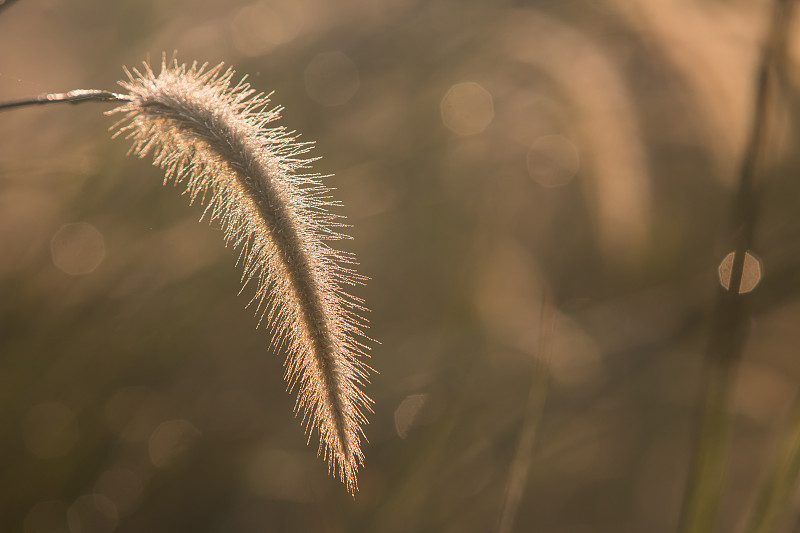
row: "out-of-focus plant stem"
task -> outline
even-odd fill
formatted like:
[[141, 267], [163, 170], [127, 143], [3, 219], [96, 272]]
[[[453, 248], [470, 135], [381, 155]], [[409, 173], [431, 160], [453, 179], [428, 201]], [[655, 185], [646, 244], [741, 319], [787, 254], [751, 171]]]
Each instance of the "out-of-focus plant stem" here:
[[781, 511], [786, 508], [797, 482], [797, 478], [800, 471], [800, 390], [796, 395], [789, 420], [787, 430], [779, 445], [778, 452], [765, 480], [759, 490], [743, 531], [747, 533], [768, 533], [774, 531]]
[[0, 0], [0, 11], [4, 9], [9, 6], [17, 0]]
[[496, 531], [498, 533], [508, 533], [512, 531], [514, 520], [525, 489], [533, 451], [547, 396], [549, 376], [549, 364], [551, 356], [556, 316], [556, 311], [549, 296], [546, 292], [542, 299], [538, 352], [534, 366], [532, 379], [517, 451], [511, 465], [505, 496]]
[[767, 38], [758, 68], [753, 115], [749, 136], [741, 164], [737, 191], [732, 216], [732, 237], [735, 253], [728, 290], [719, 288], [710, 324], [710, 336], [705, 355], [704, 404], [694, 452], [693, 462], [689, 475], [682, 520], [682, 530], [686, 533], [711, 533], [715, 529], [723, 480], [725, 460], [725, 447], [728, 434], [730, 400], [736, 379], [736, 369], [747, 338], [748, 329], [747, 310], [748, 294], [739, 294], [746, 253], [753, 245], [757, 216], [757, 173], [763, 166], [769, 127], [769, 113], [774, 92], [774, 71], [783, 54], [788, 28], [792, 0], [775, 0]]

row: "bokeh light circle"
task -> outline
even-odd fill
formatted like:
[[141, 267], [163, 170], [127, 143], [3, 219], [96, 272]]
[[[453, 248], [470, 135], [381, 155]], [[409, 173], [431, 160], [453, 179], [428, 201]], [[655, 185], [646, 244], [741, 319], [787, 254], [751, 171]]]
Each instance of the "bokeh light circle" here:
[[473, 135], [483, 132], [494, 118], [494, 107], [491, 94], [480, 84], [473, 82], [463, 82], [451, 86], [442, 99], [440, 105], [442, 121], [446, 127], [458, 135], [465, 136]]
[[80, 275], [92, 273], [102, 262], [105, 256], [105, 242], [102, 234], [94, 225], [84, 222], [66, 224], [60, 227], [51, 240], [51, 254], [53, 262], [59, 269], [70, 275]]
[[580, 157], [578, 149], [567, 137], [560, 135], [545, 135], [535, 140], [528, 151], [527, 156], [527, 165], [529, 174], [536, 182], [545, 187], [551, 188], [565, 185], [570, 182], [580, 169]]
[[[761, 261], [749, 251], [746, 251], [741, 282], [739, 289], [739, 294], [748, 293], [755, 289], [762, 277], [762, 268]], [[735, 254], [735, 252], [730, 252], [722, 261], [718, 268], [718, 272], [720, 284], [727, 290], [729, 290]]]
[[338, 51], [319, 53], [312, 59], [306, 68], [304, 77], [307, 93], [313, 100], [322, 105], [328, 107], [343, 105], [350, 101], [359, 89], [360, 83], [358, 70], [354, 62], [344, 53]]

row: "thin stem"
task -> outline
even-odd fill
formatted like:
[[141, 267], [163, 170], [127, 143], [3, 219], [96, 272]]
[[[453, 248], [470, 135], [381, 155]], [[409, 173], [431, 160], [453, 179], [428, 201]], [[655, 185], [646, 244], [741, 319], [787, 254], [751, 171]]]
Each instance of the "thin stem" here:
[[85, 102], [120, 101], [131, 101], [131, 96], [119, 94], [103, 90], [74, 90], [64, 93], [51, 93], [39, 95], [35, 97], [27, 98], [5, 102], [0, 102], [0, 111], [21, 107], [37, 105], [41, 105], [57, 103], [66, 103], [77, 104]]
[[701, 424], [696, 442], [692, 468], [688, 482], [687, 498], [683, 511], [683, 531], [687, 533], [712, 533], [716, 524], [717, 514], [723, 482], [725, 450], [726, 439], [728, 434], [729, 417], [727, 411], [732, 389], [732, 382], [735, 377], [734, 364], [716, 365], [712, 363], [707, 366], [705, 377], [704, 405]]
[[541, 421], [548, 390], [548, 374], [555, 326], [556, 312], [547, 293], [542, 298], [540, 325], [540, 339], [537, 360], [534, 364], [533, 373], [525, 415], [516, 453], [511, 466], [503, 505], [495, 533], [510, 533], [524, 493], [538, 431]]
[[798, 474], [800, 470], [800, 391], [795, 397], [787, 430], [780, 445], [779, 450], [767, 478], [762, 484], [752, 508], [747, 522], [743, 531], [747, 533], [768, 533], [775, 530], [782, 510], [786, 509], [797, 482]]
[[0, 11], [4, 9], [17, 0], [0, 0]]
[[757, 215], [757, 173], [763, 165], [769, 127], [769, 114], [774, 82], [773, 71], [782, 55], [788, 30], [791, 0], [775, 0], [767, 41], [758, 67], [752, 124], [740, 169], [739, 182], [732, 215], [733, 244], [735, 252], [728, 290], [719, 290], [711, 321], [710, 336], [705, 355], [704, 403], [687, 490], [682, 519], [682, 530], [687, 533], [713, 533], [716, 524], [725, 463], [725, 447], [728, 434], [729, 418], [728, 408], [736, 375], [736, 368], [746, 342], [748, 326], [746, 309], [747, 295], [739, 294], [742, 278], [746, 253], [753, 245]]

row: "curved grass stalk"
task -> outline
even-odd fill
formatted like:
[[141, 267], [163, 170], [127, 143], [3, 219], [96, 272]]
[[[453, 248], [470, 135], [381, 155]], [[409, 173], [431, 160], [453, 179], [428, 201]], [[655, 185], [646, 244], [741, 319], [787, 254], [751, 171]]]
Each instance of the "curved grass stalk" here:
[[353, 271], [354, 256], [329, 247], [325, 241], [342, 239], [340, 218], [326, 209], [336, 205], [318, 175], [300, 173], [310, 162], [300, 156], [308, 151], [309, 143], [299, 143], [281, 127], [268, 127], [279, 115], [279, 109], [267, 109], [269, 98], [251, 89], [243, 80], [234, 85], [232, 69], [181, 64], [164, 60], [158, 75], [145, 63], [143, 70], [127, 71], [129, 79], [120, 83], [129, 93], [131, 99], [108, 113], [124, 115], [115, 132], [133, 139], [132, 152], [141, 158], [153, 153], [154, 163], [166, 171], [165, 181], [184, 183], [191, 202], [200, 198], [205, 205], [204, 216], [221, 221], [226, 241], [240, 249], [244, 286], [253, 281], [256, 290], [253, 300], [273, 333], [273, 343], [287, 350], [286, 375], [290, 390], [297, 389], [296, 411], [300, 411], [308, 435], [315, 429], [320, 433], [319, 453], [327, 459], [330, 469], [353, 493], [357, 488], [356, 472], [363, 461], [361, 440], [371, 400], [361, 390], [370, 370], [361, 359], [368, 348], [357, 339], [365, 339], [362, 301], [347, 294], [341, 286], [363, 283], [364, 278]]
[[244, 287], [251, 281], [256, 285], [253, 301], [273, 332], [273, 345], [287, 349], [286, 376], [290, 390], [297, 388], [296, 412], [300, 412], [310, 440], [313, 429], [321, 435], [318, 452], [328, 460], [329, 470], [339, 477], [353, 494], [357, 489], [357, 468], [363, 464], [361, 441], [371, 401], [361, 390], [371, 370], [362, 360], [369, 348], [357, 339], [367, 340], [362, 301], [346, 293], [342, 285], [362, 284], [365, 279], [352, 268], [356, 263], [353, 255], [332, 249], [326, 242], [349, 237], [341, 233], [340, 217], [327, 210], [336, 205], [319, 175], [300, 173], [313, 160], [300, 157], [308, 151], [311, 143], [299, 143], [283, 127], [266, 127], [279, 117], [279, 108], [267, 109], [268, 97], [251, 89], [243, 80], [234, 85], [231, 68], [179, 65], [174, 59], [168, 63], [165, 58], [157, 76], [146, 62], [143, 71], [126, 71], [129, 79], [120, 83], [130, 94], [119, 94], [102, 90], [75, 90], [0, 103], [0, 111], [42, 104], [116, 101], [124, 103], [108, 114], [122, 113], [126, 116], [117, 123], [115, 137], [123, 133], [134, 141], [131, 151], [141, 157], [153, 153], [154, 164], [166, 170], [165, 182], [185, 183], [191, 203], [200, 198], [210, 219], [220, 220], [227, 242], [240, 249]]

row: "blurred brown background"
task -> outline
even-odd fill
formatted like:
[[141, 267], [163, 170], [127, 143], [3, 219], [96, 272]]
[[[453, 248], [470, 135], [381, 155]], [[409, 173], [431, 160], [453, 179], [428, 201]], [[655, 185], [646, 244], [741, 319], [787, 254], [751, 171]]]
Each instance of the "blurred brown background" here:
[[[146, 161], [126, 157], [127, 141], [109, 138], [105, 104], [22, 109], [0, 115], [0, 532], [46, 533], [282, 531], [492, 532], [508, 500], [507, 487], [542, 353], [540, 317], [544, 292], [551, 294], [550, 385], [536, 443], [521, 455], [531, 461], [512, 530], [546, 532], [662, 532], [676, 529], [689, 462], [708, 312], [715, 292], [736, 174], [751, 115], [755, 71], [772, 4], [761, 0], [598, 0], [494, 2], [439, 0], [98, 1], [20, 0], [0, 10], [0, 100], [79, 88], [113, 89], [127, 66], [177, 50], [179, 61], [226, 62], [285, 109], [282, 124], [317, 142], [315, 170], [329, 177], [355, 238], [342, 246], [357, 254], [370, 284], [355, 291], [371, 308], [374, 377], [367, 391], [375, 401], [359, 494], [352, 500], [307, 442], [282, 379], [282, 356], [271, 349], [239, 290], [235, 251], [224, 247], [219, 228], [196, 222], [201, 214]], [[800, 378], [800, 244], [798, 124], [800, 77], [800, 25], [795, 25], [774, 114], [756, 237], [763, 275], [752, 296], [752, 328], [737, 386], [734, 429], [723, 499], [722, 529], [734, 529], [752, 498]], [[783, 524], [791, 532], [795, 513], [788, 509]]]

